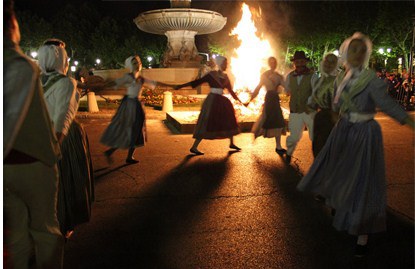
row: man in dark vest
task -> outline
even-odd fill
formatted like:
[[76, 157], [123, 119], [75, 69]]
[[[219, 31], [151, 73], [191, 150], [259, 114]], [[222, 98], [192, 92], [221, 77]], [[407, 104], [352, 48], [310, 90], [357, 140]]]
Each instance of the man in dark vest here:
[[295, 69], [286, 76], [286, 86], [285, 88], [287, 93], [290, 97], [290, 101], [289, 105], [290, 109], [289, 121], [289, 125], [288, 125], [290, 133], [286, 140], [287, 151], [286, 156], [286, 162], [291, 163], [291, 157], [296, 147], [298, 142], [301, 138], [305, 127], [306, 126], [308, 130], [310, 139], [312, 140], [313, 128], [313, 118], [316, 112], [307, 105], [308, 98], [312, 95], [312, 90], [313, 86], [317, 80], [317, 75], [306, 66], [309, 60], [306, 56], [304, 51], [296, 51], [291, 61], [294, 63]]
[[49, 268], [57, 269], [62, 268], [63, 250], [64, 241], [59, 229], [59, 225], [56, 214], [58, 182], [57, 162], [60, 155], [60, 148], [51, 123], [44, 99], [39, 77], [40, 71], [34, 62], [25, 56], [19, 48], [20, 32], [13, 8], [13, 2], [9, 0], [4, 0], [4, 30], [3, 39], [4, 65], [3, 98], [4, 102], [3, 129], [4, 138], [3, 143], [3, 170], [5, 233], [4, 231], [5, 250], [8, 255], [5, 259], [5, 268], [29, 268], [29, 261], [33, 253], [35, 254], [36, 268]]

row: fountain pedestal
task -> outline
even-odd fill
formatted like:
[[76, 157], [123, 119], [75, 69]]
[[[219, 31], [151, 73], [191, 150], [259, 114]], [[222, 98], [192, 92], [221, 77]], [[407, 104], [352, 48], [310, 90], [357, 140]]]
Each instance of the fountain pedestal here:
[[[164, 67], [200, 67], [200, 63], [203, 58], [198, 53], [195, 43], [195, 36], [197, 35], [214, 33], [222, 29], [226, 23], [227, 19], [217, 12], [206, 10], [187, 8], [190, 4], [190, 0], [186, 1], [171, 1], [172, 5], [171, 9], [164, 9], [154, 10], [142, 13], [133, 20], [139, 29], [145, 32], [166, 36], [168, 40], [166, 49], [163, 55], [163, 61], [162, 63]], [[179, 6], [181, 8], [174, 8]]]

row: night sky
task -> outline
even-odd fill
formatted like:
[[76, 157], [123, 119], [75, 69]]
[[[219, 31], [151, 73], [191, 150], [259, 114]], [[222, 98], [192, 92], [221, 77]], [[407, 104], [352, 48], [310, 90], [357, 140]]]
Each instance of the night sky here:
[[[96, 7], [102, 14], [111, 15], [109, 14], [119, 17], [121, 16], [134, 18], [140, 13], [144, 11], [156, 9], [161, 8], [170, 8], [170, 1], [124, 1], [112, 0], [108, 1], [96, 0], [89, 0], [87, 2]], [[63, 6], [69, 3], [75, 6], [80, 5], [87, 1], [77, 0], [15, 0], [16, 9], [23, 10], [30, 10], [42, 17], [46, 17], [57, 10], [61, 6]]]
[[[226, 25], [225, 30], [233, 28], [240, 19], [240, 7], [242, 2], [246, 3], [252, 7], [261, 7], [262, 11], [263, 17], [271, 31], [278, 30], [299, 21], [304, 21], [304, 25], [308, 25], [314, 20], [325, 16], [325, 14], [321, 14], [319, 9], [315, 8], [319, 1], [276, 1], [268, 0], [264, 1], [234, 1], [230, 0], [224, 1], [217, 0], [205, 1], [192, 0], [191, 8], [209, 9], [220, 13], [228, 19], [227, 27]], [[89, 0], [88, 2], [96, 7], [99, 12], [104, 15], [110, 15], [118, 18], [131, 19], [131, 21], [142, 12], [157, 9], [170, 8], [170, 1], [162, 0], [154, 1], [132, 0], [128, 1], [118, 0]], [[15, 0], [16, 10], [29, 10], [46, 19], [52, 16], [56, 10], [68, 3], [75, 5], [80, 5], [86, 0]], [[374, 6], [378, 1], [347, 1], [348, 5], [356, 6], [356, 17], [361, 19], [369, 16]], [[343, 1], [326, 1], [335, 6]], [[335, 11], [342, 12], [342, 7]]]

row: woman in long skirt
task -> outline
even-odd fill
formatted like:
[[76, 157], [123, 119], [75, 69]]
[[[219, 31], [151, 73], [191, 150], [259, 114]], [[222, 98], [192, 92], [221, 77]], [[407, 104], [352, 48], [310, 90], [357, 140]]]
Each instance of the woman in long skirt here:
[[66, 76], [68, 69], [67, 55], [62, 41], [54, 39], [46, 41], [44, 45], [39, 49], [39, 64], [42, 70], [44, 94], [49, 113], [53, 122], [55, 130], [61, 146], [62, 158], [58, 163], [60, 179], [59, 181], [58, 204], [58, 218], [60, 225], [62, 234], [68, 238], [77, 225], [89, 221], [91, 216], [91, 209], [94, 198], [94, 193], [93, 170], [87, 135], [81, 124], [74, 119], [79, 105], [79, 94], [77, 91], [75, 80]]
[[142, 105], [139, 99], [141, 95], [143, 84], [147, 83], [153, 86], [157, 84], [166, 85], [166, 84], [146, 79], [141, 76], [142, 62], [138, 55], [130, 57], [125, 60], [125, 66], [131, 71], [122, 77], [113, 81], [108, 82], [102, 87], [110, 87], [114, 86], [118, 87], [123, 85], [127, 85], [127, 93], [124, 97], [116, 113], [112, 119], [110, 124], [104, 132], [100, 141], [111, 148], [104, 152], [108, 162], [111, 163], [113, 162], [111, 155], [118, 149], [128, 149], [128, 154], [126, 159], [126, 163], [133, 164], [140, 162], [133, 157], [135, 148], [144, 146], [146, 140], [145, 113]]
[[203, 77], [199, 79], [183, 84], [175, 86], [175, 89], [179, 89], [190, 85], [193, 88], [203, 83], [208, 83], [210, 87], [210, 91], [202, 106], [197, 122], [193, 136], [195, 140], [190, 150], [192, 154], [201, 155], [205, 154], [197, 149], [198, 146], [203, 139], [219, 139], [230, 138], [230, 143], [229, 148], [234, 149], [239, 151], [241, 149], [235, 145], [233, 140], [233, 136], [240, 133], [239, 127], [235, 116], [235, 112], [231, 102], [227, 97], [223, 96], [224, 89], [227, 89], [234, 99], [241, 102], [238, 97], [234, 92], [229, 79], [226, 73], [224, 73], [227, 67], [227, 60], [224, 56], [219, 56], [214, 59], [219, 70], [212, 71]]
[[354, 256], [360, 257], [366, 255], [368, 234], [386, 231], [386, 189], [385, 168], [382, 135], [380, 126], [374, 119], [377, 107], [402, 124], [407, 124], [414, 128], [414, 122], [410, 117], [393, 99], [388, 96], [385, 83], [377, 78], [375, 72], [367, 68], [368, 62], [372, 47], [371, 41], [361, 33], [356, 33], [351, 37], [345, 40], [341, 47], [341, 53], [345, 63], [345, 70], [338, 75], [334, 85], [335, 89], [334, 105], [340, 114], [340, 118], [323, 148], [317, 156], [309, 171], [299, 183], [297, 188], [302, 191], [309, 191], [324, 196], [326, 200], [326, 204], [335, 210], [333, 225], [337, 230], [346, 230], [349, 234], [357, 236], [357, 243]]
[[261, 114], [257, 121], [254, 124], [251, 131], [254, 135], [255, 139], [260, 136], [267, 138], [275, 137], [276, 145], [276, 151], [278, 154], [282, 154], [286, 153], [286, 149], [282, 148], [281, 143], [281, 137], [282, 131], [285, 126], [283, 115], [280, 105], [279, 90], [279, 86], [284, 86], [284, 77], [275, 71], [277, 67], [277, 61], [275, 57], [270, 57], [268, 60], [268, 64], [270, 69], [262, 74], [260, 82], [253, 92], [250, 100], [247, 104], [253, 100], [258, 94], [262, 86], [265, 86], [266, 94]]
[[338, 114], [332, 111], [332, 105], [334, 86], [334, 81], [337, 75], [337, 67], [338, 59], [336, 55], [330, 53], [325, 55], [321, 64], [321, 75], [318, 79], [315, 86], [313, 88], [313, 92], [311, 97], [309, 100], [308, 105], [317, 111], [316, 115], [314, 117], [314, 122], [312, 148], [314, 157], [316, 157], [326, 142], [332, 129], [337, 121]]

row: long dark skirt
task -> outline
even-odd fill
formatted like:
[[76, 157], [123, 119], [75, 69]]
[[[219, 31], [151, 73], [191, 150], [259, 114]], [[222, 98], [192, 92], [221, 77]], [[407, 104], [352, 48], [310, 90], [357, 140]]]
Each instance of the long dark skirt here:
[[285, 123], [280, 105], [278, 92], [275, 90], [267, 91], [264, 103], [261, 114], [253, 126], [251, 132], [254, 133], [255, 137], [263, 136], [267, 138], [276, 137], [281, 135], [281, 129], [285, 127]]
[[314, 120], [313, 136], [312, 147], [314, 157], [316, 157], [321, 150], [325, 144], [337, 120], [337, 115], [332, 110], [328, 109], [323, 109], [316, 113]]
[[86, 133], [81, 124], [74, 120], [70, 127], [68, 134], [63, 141], [61, 148], [62, 154], [62, 159], [58, 162], [59, 172], [58, 211], [58, 218], [62, 234], [65, 235], [67, 231], [72, 230], [79, 224], [84, 223], [89, 221], [91, 216], [91, 207], [94, 200], [94, 183], [92, 161], [89, 148], [89, 142]]
[[112, 148], [126, 149], [144, 146], [146, 140], [145, 115], [143, 107], [137, 98], [132, 98], [124, 97], [116, 113], [112, 119], [110, 124], [104, 132], [101, 138], [101, 143], [102, 143]]
[[240, 133], [239, 127], [235, 116], [235, 112], [232, 104], [229, 99], [221, 95], [217, 94], [210, 93], [207, 97], [204, 102], [199, 116], [197, 122], [194, 133], [193, 138], [200, 139], [218, 139], [229, 138], [235, 135]]

